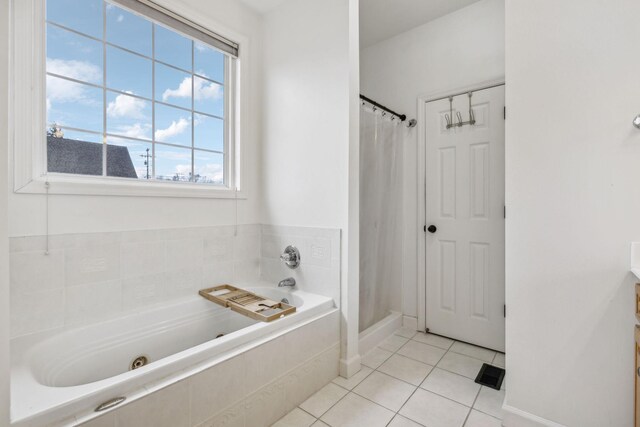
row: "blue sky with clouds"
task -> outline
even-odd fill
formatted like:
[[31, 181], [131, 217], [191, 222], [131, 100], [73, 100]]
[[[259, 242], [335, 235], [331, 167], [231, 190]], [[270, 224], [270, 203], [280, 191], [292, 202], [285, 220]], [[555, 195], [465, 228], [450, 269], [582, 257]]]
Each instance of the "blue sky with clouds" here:
[[[175, 146], [156, 144], [156, 177], [170, 177], [178, 174], [188, 177], [191, 171], [192, 143], [194, 148], [194, 172], [220, 183], [223, 178], [223, 155], [199, 150], [224, 151], [224, 122], [219, 117], [224, 116], [224, 55], [218, 51], [147, 20], [122, 8], [101, 0], [47, 0], [47, 72], [98, 86], [106, 85], [106, 103], [102, 88], [47, 75], [47, 121], [62, 126], [65, 137], [101, 143], [102, 135], [65, 129], [69, 127], [114, 135], [107, 138], [108, 143], [127, 146], [140, 178], [145, 177], [144, 155], [152, 140]], [[163, 103], [155, 103], [155, 135], [153, 129], [153, 98]], [[106, 33], [106, 51], [102, 41]], [[81, 34], [66, 30], [60, 26], [69, 28]], [[155, 67], [155, 88], [153, 84], [155, 55]], [[106, 130], [103, 118], [106, 114]], [[191, 114], [192, 105], [196, 112]]]

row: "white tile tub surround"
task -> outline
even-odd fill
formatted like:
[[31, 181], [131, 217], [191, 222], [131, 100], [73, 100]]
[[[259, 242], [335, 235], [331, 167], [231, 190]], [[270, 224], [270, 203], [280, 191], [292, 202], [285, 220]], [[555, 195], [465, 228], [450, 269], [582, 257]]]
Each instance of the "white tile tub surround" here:
[[46, 243], [44, 236], [19, 237], [10, 238], [11, 312], [11, 336], [16, 337], [51, 329], [86, 325], [140, 310], [153, 305], [192, 295], [198, 290], [209, 285], [238, 280], [252, 280], [260, 278], [260, 255], [261, 225], [239, 225], [235, 236], [235, 226], [202, 227], [105, 233], [55, 235], [50, 237], [49, 254], [44, 254]]
[[[338, 375], [340, 311], [324, 303], [328, 298], [296, 291], [304, 300], [299, 312], [280, 321], [268, 323], [256, 322], [252, 325], [228, 334], [220, 340], [210, 341], [164, 357], [140, 370], [114, 374], [110, 355], [107, 360], [96, 360], [95, 370], [83, 370], [84, 361], [75, 362], [79, 368], [60, 374], [56, 360], [40, 357], [45, 365], [38, 362], [39, 351], [29, 351], [29, 342], [36, 339], [37, 334], [20, 338], [23, 345], [14, 345], [15, 357], [26, 362], [14, 364], [12, 391], [17, 400], [12, 405], [15, 426], [76, 425], [87, 422], [91, 426], [110, 426], [243, 425], [252, 426], [271, 425]], [[127, 396], [126, 403], [96, 418], [93, 408], [102, 402], [116, 396]], [[171, 351], [164, 346], [181, 346], [171, 334], [158, 349], [146, 346], [144, 336], [132, 343], [147, 348], [150, 357], [160, 357], [158, 351]], [[82, 334], [93, 334], [93, 329], [85, 332], [80, 329], [66, 332], [68, 340], [83, 342]], [[143, 315], [165, 318], [168, 312], [163, 308]], [[111, 337], [119, 347], [130, 345], [116, 337]], [[100, 328], [108, 335], [109, 331], [102, 323], [88, 328]], [[45, 346], [55, 345], [52, 337], [40, 343]], [[199, 328], [200, 323], [189, 323], [190, 330]], [[32, 377], [39, 379], [45, 386], [33, 383]], [[163, 337], [172, 332], [163, 326]], [[176, 312], [192, 312], [176, 306]], [[177, 319], [176, 324], [184, 324], [186, 319]], [[74, 348], [71, 342], [64, 348]], [[118, 354], [128, 352], [124, 347]]]
[[[339, 348], [337, 341], [332, 345], [308, 360], [297, 363], [292, 359], [286, 371], [278, 376], [273, 376], [267, 384], [256, 389], [252, 377], [242, 369], [247, 363], [247, 357], [254, 353], [258, 354], [265, 350], [261, 346], [249, 352], [235, 357], [209, 369], [112, 411], [100, 417], [79, 425], [87, 427], [126, 427], [149, 426], [159, 427], [192, 426], [214, 426], [263, 427], [270, 426], [325, 385], [338, 375]], [[83, 423], [80, 417], [77, 422]]]
[[[333, 298], [337, 306], [340, 307], [340, 291], [341, 231], [337, 229], [262, 225], [261, 266], [262, 279], [272, 282], [278, 282], [284, 278], [291, 277], [295, 278], [301, 290]], [[280, 257], [287, 245], [293, 245], [299, 249], [301, 256], [301, 262], [299, 267], [295, 269], [290, 269], [280, 261]]]

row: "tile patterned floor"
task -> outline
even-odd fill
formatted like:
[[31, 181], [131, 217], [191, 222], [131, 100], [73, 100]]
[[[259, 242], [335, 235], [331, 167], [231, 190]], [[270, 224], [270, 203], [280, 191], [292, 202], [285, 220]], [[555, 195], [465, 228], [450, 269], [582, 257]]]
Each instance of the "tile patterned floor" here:
[[434, 335], [419, 333], [402, 328], [362, 358], [363, 369], [349, 380], [338, 377], [276, 423], [275, 427], [412, 427], [416, 426], [441, 427], [500, 427], [505, 384], [500, 391], [478, 385], [473, 381], [484, 362], [503, 367], [505, 362], [504, 354]]

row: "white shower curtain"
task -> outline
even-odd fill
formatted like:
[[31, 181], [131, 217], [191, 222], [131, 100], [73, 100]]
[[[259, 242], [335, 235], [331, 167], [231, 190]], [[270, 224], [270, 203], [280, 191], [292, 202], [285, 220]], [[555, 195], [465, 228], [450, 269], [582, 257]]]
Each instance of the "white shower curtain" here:
[[360, 291], [359, 330], [363, 331], [388, 315], [391, 309], [400, 302], [402, 282], [402, 222], [403, 204], [402, 187], [403, 127], [396, 117], [393, 121], [391, 115], [365, 104], [361, 106], [360, 117]]

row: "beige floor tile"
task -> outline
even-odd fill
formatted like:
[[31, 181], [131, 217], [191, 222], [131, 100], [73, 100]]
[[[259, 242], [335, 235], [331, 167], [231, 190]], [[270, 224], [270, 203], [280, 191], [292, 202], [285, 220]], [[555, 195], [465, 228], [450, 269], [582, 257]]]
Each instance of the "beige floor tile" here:
[[395, 352], [401, 347], [409, 341], [409, 339], [398, 335], [392, 335], [384, 340], [378, 347], [388, 351]]
[[450, 351], [485, 361], [485, 362], [490, 363], [492, 362], [497, 352], [491, 350], [469, 344], [460, 342], [456, 342], [451, 346]]
[[281, 419], [274, 424], [273, 423], [273, 427], [308, 427], [314, 424], [317, 419], [299, 408], [295, 408]]
[[355, 388], [353, 392], [389, 409], [395, 412], [398, 411], [416, 389], [416, 387], [380, 372], [374, 372]]
[[361, 368], [361, 370], [348, 379], [341, 377], [335, 378], [332, 382], [348, 390], [351, 390], [366, 378], [370, 374], [373, 372], [373, 369], [363, 365]]
[[484, 362], [478, 359], [452, 352], [448, 352], [436, 366], [439, 368], [465, 376], [472, 379], [475, 379]]
[[394, 415], [393, 412], [364, 398], [353, 393], [349, 393], [325, 414], [322, 416], [321, 420], [332, 427], [383, 427], [387, 425]]
[[400, 411], [400, 414], [414, 421], [426, 426], [433, 427], [462, 427], [470, 408], [433, 393], [420, 389], [418, 389]]
[[505, 390], [498, 391], [487, 387], [482, 387], [474, 405], [473, 408], [497, 418], [502, 419], [503, 415], [502, 407], [505, 395]]
[[402, 347], [397, 353], [398, 354], [405, 356], [429, 365], [435, 366], [440, 360], [446, 352], [446, 351], [440, 348], [414, 341], [410, 341]]
[[300, 405], [300, 408], [317, 418], [319, 418], [336, 403], [348, 393], [347, 390], [333, 383], [329, 383]]
[[388, 427], [423, 427], [419, 424], [404, 417], [400, 415], [396, 415], [393, 419], [388, 425]]
[[393, 354], [392, 352], [385, 350], [376, 347], [370, 351], [362, 357], [362, 364], [371, 368], [376, 369]]
[[411, 338], [418, 332], [410, 328], [402, 327], [394, 332], [394, 334], [399, 335], [403, 337], [411, 339]]
[[320, 420], [318, 420], [310, 427], [330, 427], [325, 423]]
[[394, 354], [378, 368], [378, 371], [382, 372], [409, 383], [417, 386], [421, 384], [422, 382], [433, 368], [432, 366], [407, 357], [396, 354]]
[[454, 340], [436, 335], [432, 334], [424, 333], [417, 333], [412, 339], [420, 342], [438, 347], [447, 350], [451, 347], [454, 342]]
[[479, 391], [481, 386], [468, 378], [454, 373], [437, 368], [435, 368], [420, 386], [422, 388], [450, 399], [467, 406], [471, 407]]
[[503, 425], [499, 419], [475, 410], [472, 410], [464, 426], [465, 427], [500, 427]]
[[505, 355], [504, 353], [500, 353], [498, 352], [495, 357], [492, 363], [492, 365], [497, 366], [503, 368], [505, 368], [506, 361], [505, 359]]

